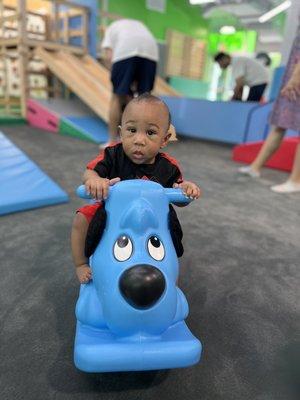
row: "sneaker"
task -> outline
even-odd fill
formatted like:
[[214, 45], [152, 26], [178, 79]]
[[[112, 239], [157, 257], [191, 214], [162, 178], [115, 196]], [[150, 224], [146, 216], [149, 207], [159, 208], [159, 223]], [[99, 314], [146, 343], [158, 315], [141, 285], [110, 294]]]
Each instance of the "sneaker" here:
[[278, 185], [272, 186], [271, 189], [273, 192], [283, 194], [293, 193], [300, 192], [300, 183], [295, 183], [291, 181], [286, 181], [285, 183]]
[[243, 166], [238, 169], [238, 173], [249, 176], [253, 178], [260, 178], [260, 172], [255, 171], [250, 167], [252, 166]]

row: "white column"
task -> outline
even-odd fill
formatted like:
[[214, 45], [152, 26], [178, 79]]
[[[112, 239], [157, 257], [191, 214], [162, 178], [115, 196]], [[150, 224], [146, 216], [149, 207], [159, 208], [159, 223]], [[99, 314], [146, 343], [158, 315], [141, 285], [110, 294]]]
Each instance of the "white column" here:
[[281, 51], [282, 57], [281, 64], [286, 65], [295, 36], [299, 22], [300, 14], [300, 0], [291, 0], [292, 4], [287, 11], [283, 41], [281, 45]]

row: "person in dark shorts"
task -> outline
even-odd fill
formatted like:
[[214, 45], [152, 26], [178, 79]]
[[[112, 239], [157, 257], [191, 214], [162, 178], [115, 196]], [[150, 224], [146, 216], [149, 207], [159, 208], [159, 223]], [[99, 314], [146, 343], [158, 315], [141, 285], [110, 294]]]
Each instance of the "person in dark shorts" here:
[[144, 93], [150, 93], [153, 89], [158, 58], [158, 46], [153, 36], [146, 26], [139, 21], [128, 19], [122, 19], [112, 23], [106, 30], [101, 46], [105, 53], [106, 64], [111, 70], [111, 79], [113, 87], [113, 92], [110, 105], [109, 118], [109, 142], [101, 146], [105, 148], [107, 144], [118, 140], [118, 127], [121, 120], [122, 110], [135, 94], [140, 95]]
[[[167, 145], [171, 135], [169, 131], [170, 123], [170, 114], [167, 105], [157, 97], [147, 94], [134, 98], [126, 107], [122, 117], [121, 134], [121, 142], [109, 146], [87, 165], [83, 180], [87, 191], [98, 203], [91, 205], [85, 205], [77, 210], [72, 229], [71, 240], [73, 258], [76, 269], [76, 274], [80, 283], [87, 283], [91, 278], [91, 271], [88, 257], [85, 251], [85, 242], [90, 222], [97, 217], [97, 212], [101, 211], [103, 203], [109, 194], [109, 187], [121, 180], [136, 179], [151, 180], [160, 184], [164, 187], [170, 187], [181, 188], [187, 197], [197, 199], [200, 195], [200, 189], [195, 183], [183, 180], [178, 162], [167, 154], [159, 151]], [[171, 213], [173, 221], [181, 230], [174, 208]]]
[[269, 81], [269, 74], [268, 69], [257, 60], [247, 57], [231, 57], [229, 54], [220, 52], [216, 55], [214, 59], [219, 65], [221, 69], [227, 69], [230, 64], [232, 67], [232, 75], [235, 82], [234, 92], [231, 100], [242, 100], [243, 90], [244, 86], [248, 86], [250, 88], [247, 101], [260, 101]]

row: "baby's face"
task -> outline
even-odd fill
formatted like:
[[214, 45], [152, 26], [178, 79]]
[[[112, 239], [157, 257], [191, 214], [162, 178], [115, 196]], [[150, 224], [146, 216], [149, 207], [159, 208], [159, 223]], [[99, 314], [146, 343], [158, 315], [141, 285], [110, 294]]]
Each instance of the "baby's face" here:
[[165, 146], [169, 140], [168, 127], [168, 113], [166, 108], [159, 102], [151, 102], [141, 101], [131, 103], [126, 109], [123, 115], [120, 135], [125, 154], [136, 164], [149, 164], [154, 163], [155, 157], [161, 148]]

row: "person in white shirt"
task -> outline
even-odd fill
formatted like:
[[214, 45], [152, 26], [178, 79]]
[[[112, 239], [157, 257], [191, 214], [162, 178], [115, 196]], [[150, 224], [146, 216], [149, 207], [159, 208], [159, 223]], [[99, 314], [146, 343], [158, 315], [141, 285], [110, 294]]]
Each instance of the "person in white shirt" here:
[[153, 89], [158, 58], [158, 46], [153, 36], [146, 26], [139, 21], [130, 19], [122, 19], [114, 22], [107, 28], [101, 46], [104, 52], [106, 64], [111, 70], [111, 79], [113, 87], [113, 92], [110, 105], [109, 124], [110, 143], [118, 140], [118, 131], [121, 119], [122, 111], [127, 103], [130, 101], [134, 94], [140, 95], [147, 92], [150, 93]]
[[268, 69], [257, 60], [247, 57], [232, 57], [226, 53], [219, 52], [215, 57], [214, 60], [220, 65], [221, 69], [226, 69], [230, 64], [232, 67], [232, 74], [235, 81], [234, 93], [232, 99], [233, 100], [242, 100], [243, 90], [244, 86], [249, 86], [250, 89], [247, 101], [260, 101], [262, 97], [269, 80], [269, 74]]

